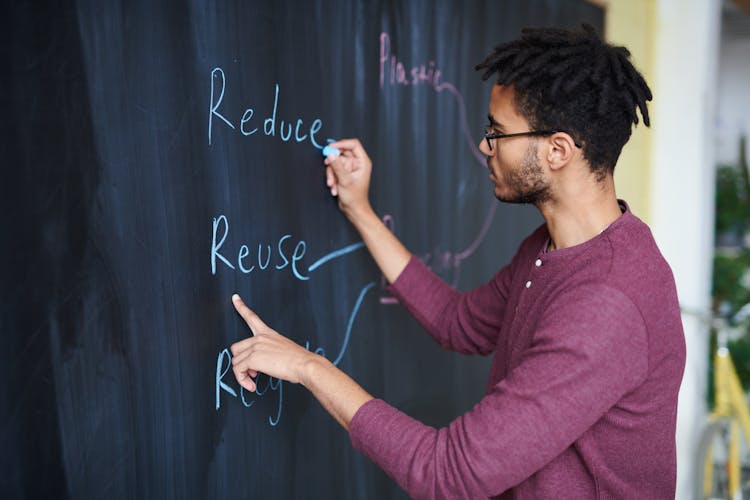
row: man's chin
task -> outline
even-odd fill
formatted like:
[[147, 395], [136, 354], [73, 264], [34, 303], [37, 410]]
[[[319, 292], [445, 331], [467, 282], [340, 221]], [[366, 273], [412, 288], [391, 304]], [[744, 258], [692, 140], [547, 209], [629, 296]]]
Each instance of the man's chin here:
[[539, 200], [532, 196], [516, 195], [509, 195], [506, 193], [498, 193], [497, 188], [494, 193], [497, 200], [504, 203], [525, 205], [528, 204], [532, 205], [537, 206]]
[[516, 196], [508, 193], [503, 193], [496, 185], [494, 189], [494, 194], [497, 200], [501, 202], [512, 204], [526, 204], [529, 202], [522, 197]]

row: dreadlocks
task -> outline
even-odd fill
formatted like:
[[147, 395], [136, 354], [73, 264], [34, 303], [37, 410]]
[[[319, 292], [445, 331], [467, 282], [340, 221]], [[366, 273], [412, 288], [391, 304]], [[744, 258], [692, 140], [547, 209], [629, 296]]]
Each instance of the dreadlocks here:
[[482, 79], [486, 80], [496, 73], [498, 85], [512, 85], [515, 93], [515, 106], [533, 128], [565, 131], [584, 146], [584, 156], [599, 179], [612, 172], [622, 148], [630, 137], [632, 124], [638, 124], [638, 108], [646, 126], [650, 125], [646, 101], [652, 100], [651, 91], [643, 78], [629, 60], [630, 52], [624, 47], [612, 46], [602, 41], [591, 26], [584, 24], [579, 32], [553, 28], [524, 28], [520, 40], [500, 44], [475, 70], [483, 70]]

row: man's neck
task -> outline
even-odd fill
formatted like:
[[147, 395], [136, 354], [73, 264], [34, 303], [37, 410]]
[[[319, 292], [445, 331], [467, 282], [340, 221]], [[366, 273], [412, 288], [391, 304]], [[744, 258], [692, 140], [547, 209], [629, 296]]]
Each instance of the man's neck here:
[[546, 222], [551, 239], [550, 248], [552, 250], [570, 247], [583, 243], [597, 236], [622, 215], [622, 212], [612, 187], [601, 191], [592, 193], [587, 196], [579, 192], [575, 197], [559, 200], [552, 200], [539, 207], [540, 211]]

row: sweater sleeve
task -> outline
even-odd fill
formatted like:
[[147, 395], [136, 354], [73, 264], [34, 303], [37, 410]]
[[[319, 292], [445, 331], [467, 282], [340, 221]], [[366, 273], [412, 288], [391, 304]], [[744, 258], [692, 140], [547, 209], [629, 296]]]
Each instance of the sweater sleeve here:
[[520, 483], [566, 449], [609, 410], [624, 395], [644, 381], [648, 370], [647, 339], [644, 324], [636, 306], [620, 292], [603, 286], [570, 291], [552, 305], [540, 320], [531, 346], [525, 351], [519, 364], [472, 409], [443, 428], [437, 429], [422, 424], [380, 400], [372, 400], [357, 411], [350, 425], [350, 434], [353, 445], [382, 468], [414, 498], [476, 498], [496, 495]]
[[497, 273], [491, 281], [465, 293], [455, 290], [437, 276], [417, 258], [413, 256], [405, 269], [388, 289], [410, 313], [443, 348], [467, 354], [488, 354], [493, 351], [501, 327], [507, 300], [511, 277], [511, 266], [506, 266]]

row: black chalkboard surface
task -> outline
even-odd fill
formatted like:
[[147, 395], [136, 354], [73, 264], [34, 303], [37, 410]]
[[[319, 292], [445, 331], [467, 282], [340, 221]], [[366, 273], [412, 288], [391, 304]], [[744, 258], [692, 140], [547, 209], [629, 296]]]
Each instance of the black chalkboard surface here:
[[229, 302], [235, 290], [273, 327], [333, 360], [372, 393], [431, 425], [443, 425], [472, 406], [483, 394], [488, 361], [442, 352], [384, 290], [381, 276], [325, 188], [320, 148], [333, 138], [360, 136], [375, 163], [371, 195], [374, 207], [411, 250], [454, 286], [465, 290], [487, 279], [510, 258], [522, 237], [540, 222], [533, 209], [496, 204], [476, 145], [485, 121], [489, 85], [472, 70], [497, 42], [513, 38], [524, 25], [602, 25], [603, 10], [584, 1], [440, 1], [128, 2], [83, 0], [54, 3], [20, 2], [5, 9], [2, 22], [2, 283], [0, 373], [0, 493], [3, 498], [395, 498], [405, 496], [381, 471], [351, 448], [348, 437], [303, 388], [260, 376], [258, 393], [243, 392], [230, 373], [228, 346], [249, 333]]

